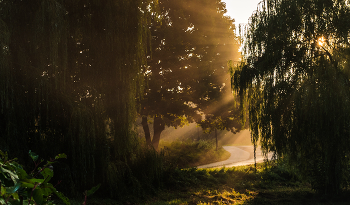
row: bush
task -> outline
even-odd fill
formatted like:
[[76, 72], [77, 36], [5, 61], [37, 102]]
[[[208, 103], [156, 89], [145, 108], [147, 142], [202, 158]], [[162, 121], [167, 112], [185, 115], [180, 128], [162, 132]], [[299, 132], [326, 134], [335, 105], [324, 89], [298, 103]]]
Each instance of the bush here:
[[53, 177], [53, 173], [52, 164], [58, 159], [62, 158], [66, 158], [66, 154], [60, 154], [46, 163], [44, 166], [40, 167], [39, 166], [43, 161], [38, 162], [38, 155], [32, 152], [29, 153], [35, 164], [35, 168], [29, 175], [20, 164], [16, 162], [16, 159], [10, 160], [9, 161], [7, 153], [0, 152], [0, 188], [1, 186], [0, 204], [46, 204], [54, 204], [50, 199], [52, 194], [54, 194], [62, 200], [66, 204], [70, 204], [69, 200], [62, 193], [58, 192], [55, 188], [49, 181]]
[[186, 141], [175, 141], [169, 144], [164, 149], [166, 159], [167, 163], [175, 167], [182, 168], [187, 168], [224, 160], [229, 158], [230, 154], [222, 148], [219, 148], [217, 152], [214, 145], [214, 141], [210, 140], [204, 140], [194, 141], [188, 140]]
[[[35, 165], [34, 170], [29, 174], [23, 169], [22, 165], [16, 162], [16, 159], [9, 160], [8, 155], [0, 150], [0, 204], [12, 205], [35, 204], [41, 205], [44, 204], [48, 204], [52, 205], [54, 204], [50, 197], [54, 194], [65, 204], [70, 204], [70, 200], [60, 192], [58, 192], [54, 186], [49, 182], [54, 174], [52, 165], [59, 159], [66, 158], [66, 154], [60, 154], [46, 162], [46, 164], [41, 167], [40, 166], [43, 160], [38, 161], [39, 156], [29, 150], [29, 154]], [[84, 193], [85, 199], [83, 204], [86, 205], [87, 197], [99, 189], [99, 185]]]

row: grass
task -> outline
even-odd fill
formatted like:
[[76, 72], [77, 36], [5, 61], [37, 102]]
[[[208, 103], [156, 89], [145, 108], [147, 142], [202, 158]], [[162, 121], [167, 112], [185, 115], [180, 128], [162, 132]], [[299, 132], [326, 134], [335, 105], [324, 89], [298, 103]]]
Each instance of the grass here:
[[335, 204], [349, 204], [350, 198], [349, 192], [343, 196], [338, 198], [325, 198], [319, 195], [312, 190], [310, 184], [301, 181], [297, 176], [278, 166], [272, 166], [264, 169], [263, 164], [258, 164], [258, 169], [255, 173], [253, 166], [244, 166], [236, 168], [206, 169], [185, 169], [175, 171], [170, 179], [173, 183], [168, 184], [167, 188], [159, 192], [157, 196], [148, 199], [140, 204], [149, 205], [164, 205], [177, 204], [185, 205], [200, 204], [204, 205], [215, 204], [245, 204], [249, 205], [258, 204], [296, 204], [322, 204], [326, 205]]
[[[286, 205], [312, 204], [327, 205], [342, 205], [349, 204], [350, 200], [350, 191], [344, 192], [343, 196], [335, 198], [326, 198], [317, 194], [308, 183], [304, 182], [297, 176], [281, 165], [272, 165], [268, 167], [261, 163], [257, 165], [256, 173], [253, 166], [246, 166], [229, 168], [213, 169], [198, 169], [194, 168], [188, 169], [180, 169], [168, 170], [164, 177], [164, 186], [154, 195], [140, 199], [120, 202], [115, 200], [93, 198], [89, 198], [87, 204], [100, 205], [125, 204], [134, 205], [132, 204], [149, 205], [215, 205], [233, 204], [254, 205], [277, 205], [281, 204]], [[81, 201], [72, 201], [72, 204], [82, 204]]]
[[[282, 163], [276, 164], [272, 162], [268, 165], [262, 163], [258, 164], [256, 172], [254, 165], [228, 168], [214, 168], [208, 169], [186, 168], [180, 167], [189, 167], [198, 165], [202, 163], [209, 163], [228, 157], [225, 153], [220, 151], [216, 152], [214, 144], [208, 141], [184, 142], [177, 141], [172, 143], [163, 143], [163, 148], [165, 148], [166, 168], [163, 174], [162, 186], [152, 195], [147, 195], [142, 198], [130, 198], [126, 201], [96, 198], [92, 197], [88, 199], [88, 204], [97, 205], [104, 205], [125, 204], [132, 205], [136, 204], [147, 205], [215, 205], [233, 204], [254, 205], [297, 205], [301, 204], [340, 205], [350, 204], [350, 191], [344, 191], [344, 194], [340, 196], [327, 198], [316, 193], [311, 187], [311, 185], [301, 178]], [[71, 200], [72, 204], [82, 204], [82, 200]]]

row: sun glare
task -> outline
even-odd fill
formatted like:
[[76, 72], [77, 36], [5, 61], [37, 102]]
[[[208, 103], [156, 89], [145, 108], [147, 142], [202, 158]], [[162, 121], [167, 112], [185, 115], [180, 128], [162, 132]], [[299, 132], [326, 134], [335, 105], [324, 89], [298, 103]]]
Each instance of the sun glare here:
[[319, 46], [323, 46], [325, 43], [325, 39], [322, 35], [322, 37], [318, 38], [318, 42]]

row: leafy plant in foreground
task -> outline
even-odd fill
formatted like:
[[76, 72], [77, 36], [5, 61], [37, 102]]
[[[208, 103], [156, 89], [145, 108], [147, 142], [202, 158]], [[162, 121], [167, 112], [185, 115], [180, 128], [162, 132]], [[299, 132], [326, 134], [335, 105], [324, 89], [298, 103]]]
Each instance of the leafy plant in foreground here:
[[35, 204], [53, 204], [50, 200], [51, 195], [54, 194], [62, 200], [66, 204], [70, 204], [69, 199], [59, 192], [56, 189], [49, 181], [53, 177], [53, 173], [52, 164], [57, 160], [62, 158], [66, 158], [66, 154], [61, 154], [57, 155], [54, 159], [50, 159], [44, 166], [40, 167], [38, 166], [45, 160], [41, 160], [38, 163], [38, 156], [33, 152], [29, 151], [29, 154], [35, 164], [35, 168], [29, 175], [20, 164], [16, 162], [16, 159], [8, 160], [8, 155], [0, 150], [0, 185], [1, 189], [0, 196], [0, 204], [12, 205]]

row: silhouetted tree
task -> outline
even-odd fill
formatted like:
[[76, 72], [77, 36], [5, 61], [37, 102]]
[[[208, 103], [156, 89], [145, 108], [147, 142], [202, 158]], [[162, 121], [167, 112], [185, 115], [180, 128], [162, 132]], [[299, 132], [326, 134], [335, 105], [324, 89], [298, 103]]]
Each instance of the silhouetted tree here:
[[249, 116], [253, 143], [259, 142], [266, 151], [274, 150], [279, 158], [288, 158], [302, 173], [309, 177], [314, 188], [320, 192], [328, 194], [339, 193], [342, 187], [348, 187], [350, 143], [350, 123], [349, 56], [350, 6], [347, 1], [317, 0], [264, 0], [259, 5], [259, 10], [251, 16], [249, 25], [246, 29], [244, 53], [244, 59], [241, 65], [236, 68], [233, 77], [234, 86], [242, 98], [248, 96]]
[[[203, 115], [211, 113], [215, 109], [221, 109], [218, 107], [214, 108], [213, 106], [220, 106], [222, 102], [216, 105], [212, 105], [213, 101], [228, 95], [232, 95], [230, 92], [230, 78], [227, 65], [229, 60], [237, 61], [239, 57], [238, 48], [238, 40], [234, 32], [234, 21], [225, 15], [225, 4], [219, 0], [196, 0], [192, 1], [182, 0], [177, 1], [167, 0], [159, 0], [160, 14], [160, 23], [156, 23], [152, 24], [152, 55], [149, 56], [148, 65], [144, 72], [145, 79], [147, 83], [141, 105], [140, 113], [142, 117], [142, 123], [145, 133], [146, 141], [157, 149], [161, 133], [167, 125], [177, 127], [182, 125], [184, 121], [193, 122], [201, 122]], [[154, 129], [154, 133], [152, 141], [148, 126], [148, 117], [153, 117]]]
[[[159, 179], [159, 167], [148, 164], [147, 168], [141, 169], [137, 166], [143, 166], [155, 158], [148, 157], [135, 141], [136, 137], [132, 130], [136, 114], [135, 98], [140, 95], [143, 78], [140, 74], [141, 68], [146, 62], [146, 53], [150, 45], [149, 25], [150, 16], [155, 14], [155, 2], [146, 0], [110, 0], [102, 1], [82, 0], [78, 1], [62, 0], [34, 0], [30, 1], [10, 0], [2, 0], [0, 6], [0, 149], [9, 152], [10, 156], [18, 157], [28, 167], [28, 151], [32, 150], [44, 157], [54, 156], [64, 151], [68, 156], [66, 173], [72, 181], [72, 185], [66, 185], [66, 191], [70, 194], [79, 193], [99, 183], [103, 183], [103, 188], [111, 197], [122, 196], [132, 189], [134, 194], [141, 194], [140, 183], [145, 180], [148, 186]], [[131, 170], [142, 170], [145, 176], [139, 176]], [[106, 133], [106, 126], [110, 126], [111, 134]]]

